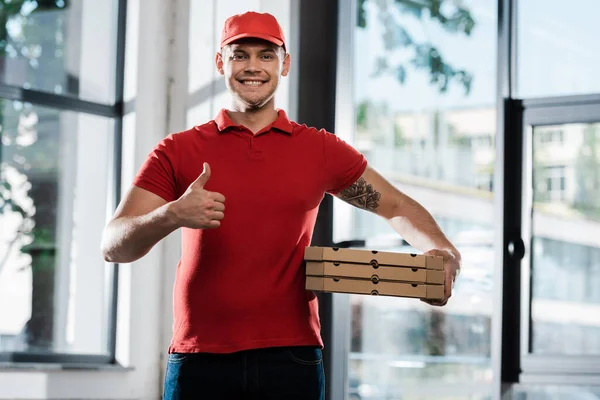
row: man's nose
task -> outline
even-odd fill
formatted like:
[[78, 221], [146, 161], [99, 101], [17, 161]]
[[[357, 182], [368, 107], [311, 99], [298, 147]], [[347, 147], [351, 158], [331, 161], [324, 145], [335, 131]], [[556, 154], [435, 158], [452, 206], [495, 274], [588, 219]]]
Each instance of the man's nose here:
[[252, 56], [248, 58], [248, 61], [245, 68], [247, 72], [256, 72], [260, 71], [260, 61], [258, 57], [257, 57]]

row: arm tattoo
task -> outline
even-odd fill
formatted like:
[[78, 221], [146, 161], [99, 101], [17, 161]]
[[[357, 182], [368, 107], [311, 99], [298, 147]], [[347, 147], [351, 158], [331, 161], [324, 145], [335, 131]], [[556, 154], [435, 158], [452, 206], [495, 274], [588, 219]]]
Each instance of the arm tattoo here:
[[379, 201], [381, 197], [380, 193], [373, 189], [372, 185], [368, 184], [362, 177], [358, 181], [348, 188], [339, 193], [338, 197], [348, 203], [359, 208], [374, 212], [376, 211], [379, 205]]

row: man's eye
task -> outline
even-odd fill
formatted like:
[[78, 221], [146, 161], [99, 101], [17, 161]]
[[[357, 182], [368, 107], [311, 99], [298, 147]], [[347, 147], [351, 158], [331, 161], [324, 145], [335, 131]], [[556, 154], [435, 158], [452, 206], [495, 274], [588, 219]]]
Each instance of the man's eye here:
[[233, 55], [232, 58], [234, 60], [241, 60], [245, 59], [245, 56], [243, 55]]

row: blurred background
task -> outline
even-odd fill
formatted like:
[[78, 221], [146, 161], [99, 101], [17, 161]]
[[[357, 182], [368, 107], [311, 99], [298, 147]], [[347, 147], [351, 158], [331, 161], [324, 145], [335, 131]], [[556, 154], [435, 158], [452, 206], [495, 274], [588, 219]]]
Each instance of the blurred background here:
[[[103, 227], [152, 146], [167, 134], [207, 122], [229, 103], [229, 94], [213, 65], [223, 23], [228, 16], [250, 10], [274, 13], [287, 34], [293, 69], [279, 89], [276, 105], [296, 121], [332, 131], [361, 151], [379, 172], [430, 210], [463, 255], [464, 266], [449, 305], [437, 309], [412, 299], [333, 294], [320, 295], [329, 399], [365, 400], [490, 399], [600, 399], [600, 225], [600, 51], [600, 2], [593, 0], [405, 0], [0, 0], [0, 399], [160, 399], [171, 326], [171, 290], [180, 250], [179, 234], [172, 234], [137, 263], [115, 266], [104, 262], [98, 249]], [[384, 220], [329, 197], [322, 203], [313, 244], [395, 251], [413, 251]]]

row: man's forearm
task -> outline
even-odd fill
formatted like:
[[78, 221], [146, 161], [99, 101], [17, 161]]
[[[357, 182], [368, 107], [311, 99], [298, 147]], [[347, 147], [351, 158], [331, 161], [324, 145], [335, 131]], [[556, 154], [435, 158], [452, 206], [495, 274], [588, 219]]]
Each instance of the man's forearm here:
[[417, 202], [409, 197], [405, 197], [402, 203], [396, 207], [393, 217], [388, 220], [393, 229], [401, 235], [410, 245], [419, 250], [424, 252], [432, 249], [446, 250], [452, 253], [455, 257], [460, 258], [460, 255], [458, 251], [445, 235], [431, 214], [422, 206]]
[[117, 218], [109, 223], [106, 228], [103, 236], [102, 247], [102, 252], [105, 260], [109, 262], [124, 263], [132, 262], [142, 257], [149, 252], [154, 245], [179, 227], [176, 222], [174, 217], [170, 211], [170, 204], [168, 203], [147, 214], [139, 216]]

